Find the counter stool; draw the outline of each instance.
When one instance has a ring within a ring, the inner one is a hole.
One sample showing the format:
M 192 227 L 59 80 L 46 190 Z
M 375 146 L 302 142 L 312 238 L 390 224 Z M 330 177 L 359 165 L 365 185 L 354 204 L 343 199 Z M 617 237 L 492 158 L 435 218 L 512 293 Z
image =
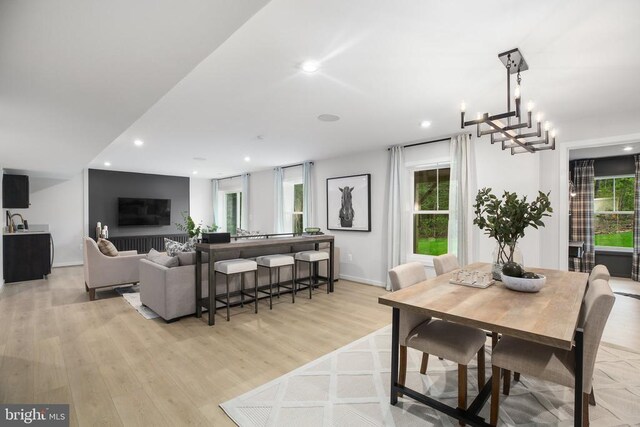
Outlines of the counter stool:
M 272 301 L 273 291 L 272 287 L 274 283 L 272 279 L 272 269 L 277 269 L 277 282 L 276 282 L 278 290 L 277 296 L 280 297 L 280 285 L 292 291 L 292 303 L 295 303 L 295 293 L 293 288 L 295 283 L 295 270 L 294 266 L 295 262 L 293 257 L 286 255 L 275 254 L 273 255 L 260 256 L 255 259 L 258 267 L 268 268 L 269 274 L 269 299 L 270 309 L 272 309 Z M 292 286 L 290 287 L 280 284 L 280 275 L 281 267 L 291 266 L 292 275 Z M 268 293 L 265 291 L 259 290 L 259 292 Z
M 312 291 L 314 286 L 319 286 L 323 284 L 327 284 L 327 295 L 329 292 L 328 277 L 325 281 L 320 281 L 317 276 L 319 262 L 323 261 L 327 262 L 327 271 L 330 275 L 329 257 L 329 253 L 322 251 L 309 250 L 311 251 L 303 251 L 295 254 L 296 270 L 296 277 L 300 277 L 298 271 L 300 263 L 307 263 L 309 267 L 309 273 L 308 282 L 303 279 L 298 279 L 294 281 L 294 293 L 297 292 L 297 286 L 298 284 L 309 288 L 309 297 L 312 298 Z M 315 284 L 314 281 L 314 276 L 315 278 Z
M 244 306 L 244 296 L 246 295 L 254 298 L 255 308 L 255 313 L 258 313 L 258 296 L 257 265 L 256 261 L 245 259 L 233 259 L 215 262 L 214 267 L 215 272 L 221 274 L 225 275 L 226 293 L 226 298 L 215 296 L 215 301 L 221 302 L 225 304 L 227 313 L 227 321 L 230 321 L 230 306 L 229 279 L 229 275 L 240 275 L 241 288 L 240 290 L 241 306 Z M 255 286 L 253 295 L 246 293 L 244 289 L 244 277 L 247 272 L 254 272 L 254 282 Z M 215 317 L 215 305 L 214 303 L 213 313 Z

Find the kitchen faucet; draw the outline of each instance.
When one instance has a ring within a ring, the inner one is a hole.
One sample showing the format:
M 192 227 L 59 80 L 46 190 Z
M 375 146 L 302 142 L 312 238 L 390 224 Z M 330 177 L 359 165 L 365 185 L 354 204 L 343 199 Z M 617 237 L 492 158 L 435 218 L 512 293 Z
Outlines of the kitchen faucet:
M 16 214 L 12 214 L 8 211 L 6 211 L 6 216 L 8 231 L 10 233 L 16 232 L 16 228 L 14 224 L 13 219 L 17 215 L 20 219 L 24 230 L 28 229 L 28 227 L 27 223 L 24 219 L 21 214 L 17 213 Z

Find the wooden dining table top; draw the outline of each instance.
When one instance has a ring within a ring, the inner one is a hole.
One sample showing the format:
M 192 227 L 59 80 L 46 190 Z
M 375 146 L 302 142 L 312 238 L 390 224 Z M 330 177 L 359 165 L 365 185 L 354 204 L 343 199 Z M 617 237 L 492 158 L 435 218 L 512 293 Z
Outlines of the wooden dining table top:
M 532 268 L 529 271 L 545 275 L 547 279 L 542 289 L 536 293 L 519 292 L 507 289 L 503 283 L 499 281 L 485 289 L 453 284 L 448 283 L 454 272 L 445 274 L 379 297 L 379 303 L 385 305 L 467 325 L 564 349 L 570 349 L 578 322 L 583 298 L 586 291 L 588 277 L 588 273 Z M 465 270 L 491 272 L 491 263 L 475 263 L 466 266 Z

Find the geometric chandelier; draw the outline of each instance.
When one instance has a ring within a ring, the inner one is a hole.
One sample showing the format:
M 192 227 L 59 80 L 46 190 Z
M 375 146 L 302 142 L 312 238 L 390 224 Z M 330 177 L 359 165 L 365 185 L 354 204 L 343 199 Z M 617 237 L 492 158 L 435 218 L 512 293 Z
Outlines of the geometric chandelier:
M 461 106 L 461 128 L 473 125 L 477 126 L 477 137 L 490 135 L 492 144 L 500 142 L 503 150 L 510 149 L 512 155 L 527 152 L 532 153 L 544 150 L 555 150 L 555 130 L 551 129 L 551 125 L 548 121 L 542 124 L 542 116 L 539 112 L 536 116 L 536 130 L 526 131 L 533 128 L 533 104 L 530 100 L 527 105 L 527 115 L 526 122 L 522 122 L 521 105 L 521 72 L 526 71 L 528 66 L 519 49 L 515 48 L 497 55 L 507 69 L 507 112 L 493 115 L 478 113 L 476 120 L 465 121 L 465 112 L 466 106 L 464 101 Z M 514 112 L 511 108 L 511 74 L 516 74 L 516 86 L 513 94 L 515 106 Z

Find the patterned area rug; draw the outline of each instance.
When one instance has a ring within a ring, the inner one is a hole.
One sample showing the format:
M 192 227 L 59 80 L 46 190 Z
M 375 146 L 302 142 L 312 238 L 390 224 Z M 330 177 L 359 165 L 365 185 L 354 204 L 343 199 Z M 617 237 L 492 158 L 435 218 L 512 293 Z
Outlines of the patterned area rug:
M 122 295 L 124 299 L 146 319 L 148 320 L 160 317 L 155 312 L 141 303 L 140 296 L 139 285 L 132 285 L 134 286 L 121 287 L 114 289 L 118 294 Z
M 240 426 L 412 426 L 416 425 L 457 426 L 459 422 L 408 398 L 400 398 L 397 406 L 390 406 L 389 401 L 391 327 L 387 326 L 268 383 L 220 405 L 230 418 Z M 599 350 L 594 379 L 597 407 L 590 406 L 591 426 L 640 425 L 640 354 L 626 351 L 603 344 Z M 523 376 L 520 382 L 512 384 L 510 396 L 501 395 L 500 425 L 521 426 L 558 425 L 567 426 L 573 425 L 573 390 L 565 387 Z M 457 365 L 430 356 L 427 377 L 419 374 L 421 353 L 409 349 L 407 380 L 408 386 L 453 406 L 457 404 Z M 475 359 L 469 368 L 469 403 L 478 394 Z M 480 414 L 488 420 L 490 405 L 488 401 Z M 487 373 L 490 374 L 490 349 L 487 345 Z

